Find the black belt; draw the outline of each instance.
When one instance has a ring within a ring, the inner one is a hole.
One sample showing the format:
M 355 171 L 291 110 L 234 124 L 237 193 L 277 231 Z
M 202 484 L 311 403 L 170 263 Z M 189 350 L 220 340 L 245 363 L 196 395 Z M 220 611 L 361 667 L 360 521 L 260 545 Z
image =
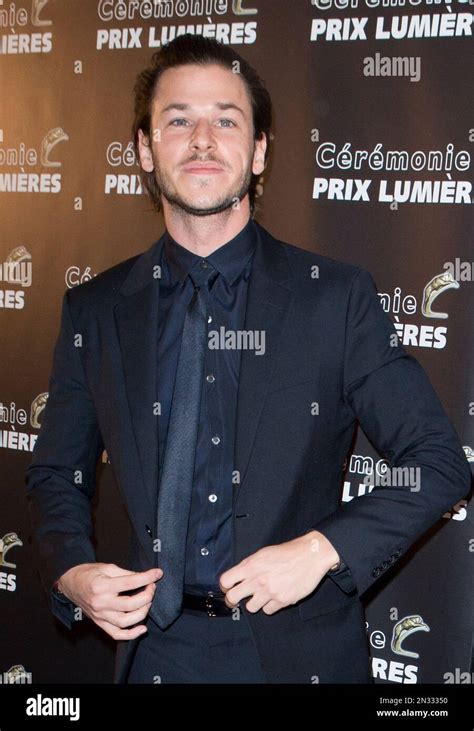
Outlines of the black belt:
M 183 602 L 182 606 L 183 610 L 205 614 L 210 617 L 232 616 L 235 608 L 229 608 L 225 603 L 224 599 L 225 595 L 220 592 L 209 592 L 205 595 L 194 595 L 185 592 L 183 596 Z

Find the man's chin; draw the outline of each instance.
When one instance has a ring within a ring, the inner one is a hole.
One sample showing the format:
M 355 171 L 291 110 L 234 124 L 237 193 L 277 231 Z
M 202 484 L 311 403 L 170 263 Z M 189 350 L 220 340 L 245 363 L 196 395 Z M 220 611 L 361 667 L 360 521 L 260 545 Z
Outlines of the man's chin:
M 173 207 L 180 209 L 191 215 L 200 216 L 208 216 L 223 212 L 231 207 L 235 202 L 235 198 L 214 201 L 207 199 L 199 199 L 189 200 L 178 198 L 167 198 L 168 203 Z

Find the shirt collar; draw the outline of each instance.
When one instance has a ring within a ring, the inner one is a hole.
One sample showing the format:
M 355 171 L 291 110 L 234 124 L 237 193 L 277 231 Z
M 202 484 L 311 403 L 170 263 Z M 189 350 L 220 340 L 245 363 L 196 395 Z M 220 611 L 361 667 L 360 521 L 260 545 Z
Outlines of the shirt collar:
M 256 244 L 257 232 L 254 220 L 250 217 L 243 229 L 232 239 L 222 245 L 211 254 L 203 258 L 187 249 L 175 241 L 167 231 L 165 232 L 164 253 L 169 270 L 171 280 L 183 282 L 196 262 L 206 259 L 230 284 L 234 283 L 242 273 L 248 261 L 254 252 Z

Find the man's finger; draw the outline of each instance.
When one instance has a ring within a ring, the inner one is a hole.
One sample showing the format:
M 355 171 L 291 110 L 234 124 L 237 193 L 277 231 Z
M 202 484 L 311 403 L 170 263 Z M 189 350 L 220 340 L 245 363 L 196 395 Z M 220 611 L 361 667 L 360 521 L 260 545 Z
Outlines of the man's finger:
M 252 583 L 248 581 L 244 581 L 226 592 L 225 599 L 225 604 L 229 607 L 237 606 L 243 598 L 250 596 L 256 591 L 256 587 Z
M 254 594 L 251 598 L 245 605 L 246 609 L 251 613 L 255 613 L 261 610 L 265 605 L 269 603 L 269 597 L 262 595 Z
M 112 577 L 123 576 L 127 575 L 131 575 L 137 573 L 134 571 L 128 570 L 115 564 L 103 564 L 98 568 L 101 568 L 103 576 Z
M 130 575 L 124 576 L 112 577 L 110 580 L 111 592 L 117 594 L 124 591 L 133 590 L 156 581 L 163 576 L 163 570 L 154 568 L 144 572 L 136 572 Z
M 116 611 L 129 612 L 136 610 L 153 601 L 156 588 L 155 582 L 146 586 L 143 590 L 131 595 L 120 595 L 111 597 L 107 604 L 109 608 Z
M 262 611 L 266 614 L 270 615 L 273 614 L 281 609 L 285 606 L 280 603 L 273 600 L 271 600 L 266 604 L 262 607 Z
M 108 611 L 102 612 L 102 615 L 105 620 L 110 622 L 120 629 L 125 629 L 143 621 L 147 617 L 151 604 L 151 603 L 140 608 L 130 612 L 122 612 Z
M 246 571 L 240 562 L 239 564 L 226 571 L 221 575 L 219 583 L 222 592 L 226 592 L 237 583 L 243 581 L 246 577 Z
M 147 629 L 146 625 L 139 625 L 131 629 L 121 629 L 111 623 L 104 620 L 100 620 L 95 623 L 100 627 L 115 640 L 131 640 L 135 639 L 143 634 L 146 634 Z

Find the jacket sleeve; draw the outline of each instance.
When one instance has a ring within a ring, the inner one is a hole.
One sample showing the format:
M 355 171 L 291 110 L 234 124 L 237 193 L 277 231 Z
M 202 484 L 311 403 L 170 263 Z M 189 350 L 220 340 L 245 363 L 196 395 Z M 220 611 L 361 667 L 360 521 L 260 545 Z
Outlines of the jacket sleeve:
M 329 539 L 342 558 L 341 570 L 329 575 L 346 592 L 356 589 L 360 596 L 404 554 L 416 539 L 425 532 L 448 510 L 470 491 L 471 473 L 458 437 L 421 365 L 402 346 L 391 321 L 382 308 L 372 276 L 366 270 L 360 270 L 353 279 L 346 321 L 344 373 L 344 401 L 374 446 L 390 463 L 384 484 L 376 485 L 372 491 L 345 504 L 314 527 Z
M 74 604 L 54 591 L 54 583 L 72 566 L 96 561 L 92 538 L 93 532 L 90 503 L 95 490 L 95 476 L 97 461 L 104 447 L 96 418 L 94 404 L 87 385 L 81 357 L 82 333 L 76 332 L 71 318 L 69 300 L 71 292 L 65 291 L 62 303 L 61 324 L 54 351 L 52 371 L 49 382 L 49 394 L 43 413 L 42 423 L 31 461 L 26 473 L 27 502 L 32 530 L 33 549 L 37 557 L 41 580 L 48 595 L 52 613 L 69 628 L 74 620 Z

